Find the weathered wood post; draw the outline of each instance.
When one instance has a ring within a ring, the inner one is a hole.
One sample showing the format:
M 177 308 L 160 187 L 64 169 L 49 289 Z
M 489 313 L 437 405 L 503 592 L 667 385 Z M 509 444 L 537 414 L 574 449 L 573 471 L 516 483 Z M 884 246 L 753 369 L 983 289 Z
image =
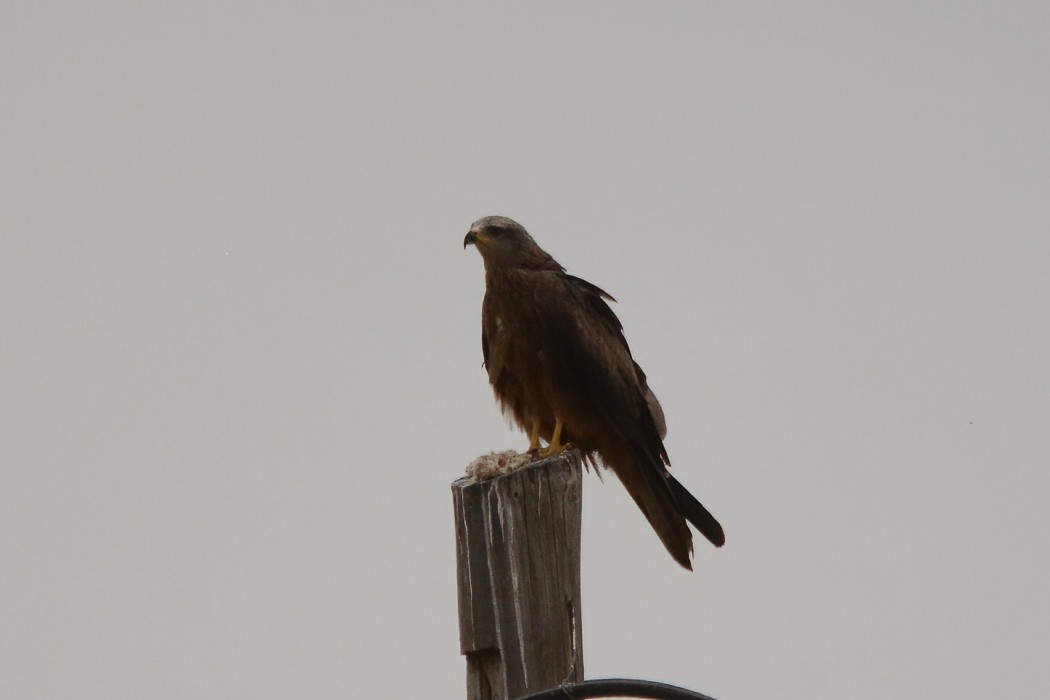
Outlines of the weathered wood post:
M 572 450 L 490 479 L 461 478 L 452 484 L 456 522 L 458 592 L 461 651 L 467 658 L 467 700 L 506 700 L 583 679 L 582 636 L 580 603 L 581 463 L 579 453 Z

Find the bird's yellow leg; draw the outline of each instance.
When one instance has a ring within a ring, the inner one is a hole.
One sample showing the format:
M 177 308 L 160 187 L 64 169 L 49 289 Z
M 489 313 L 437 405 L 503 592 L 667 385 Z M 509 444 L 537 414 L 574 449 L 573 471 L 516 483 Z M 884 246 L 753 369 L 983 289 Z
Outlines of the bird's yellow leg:
M 570 445 L 561 443 L 561 436 L 563 429 L 563 423 L 560 418 L 556 417 L 556 421 L 554 430 L 552 436 L 546 449 L 542 450 L 543 456 L 553 456 L 558 454 L 569 448 Z
M 561 439 L 561 435 L 563 428 L 563 424 L 560 418 L 556 418 L 556 422 L 552 437 L 548 446 L 550 453 L 555 453 L 562 450 Z
M 537 420 L 533 426 L 530 437 L 530 443 L 527 452 L 532 453 L 538 452 L 540 449 L 540 424 Z

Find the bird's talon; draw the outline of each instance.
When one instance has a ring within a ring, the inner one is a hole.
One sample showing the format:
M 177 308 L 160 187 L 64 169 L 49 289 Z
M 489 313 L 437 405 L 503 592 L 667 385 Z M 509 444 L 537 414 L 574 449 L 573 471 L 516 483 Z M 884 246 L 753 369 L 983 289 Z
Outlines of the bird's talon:
M 548 458 L 556 456 L 566 451 L 574 449 L 574 446 L 570 443 L 563 443 L 555 445 L 549 445 L 544 448 L 540 448 L 537 452 L 542 458 Z

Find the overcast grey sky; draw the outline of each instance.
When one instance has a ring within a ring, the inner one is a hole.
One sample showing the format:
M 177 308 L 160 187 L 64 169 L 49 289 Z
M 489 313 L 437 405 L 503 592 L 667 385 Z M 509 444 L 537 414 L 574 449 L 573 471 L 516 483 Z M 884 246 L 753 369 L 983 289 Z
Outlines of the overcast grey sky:
M 586 477 L 583 547 L 584 641 L 588 677 L 637 676 L 681 684 L 724 700 L 1045 697 L 1050 693 L 1050 365 L 1050 7 L 1045 3 L 703 3 L 475 5 L 7 3 L 0 9 L 0 698 L 462 698 L 464 690 L 457 636 L 450 484 L 477 454 L 528 444 L 497 412 L 480 360 L 481 260 L 460 243 L 471 221 L 497 212 L 518 219 L 568 270 L 612 292 L 635 354 L 666 410 L 674 472 L 720 518 L 729 542 L 718 552 L 698 541 L 695 574 L 675 566 L 617 480 Z

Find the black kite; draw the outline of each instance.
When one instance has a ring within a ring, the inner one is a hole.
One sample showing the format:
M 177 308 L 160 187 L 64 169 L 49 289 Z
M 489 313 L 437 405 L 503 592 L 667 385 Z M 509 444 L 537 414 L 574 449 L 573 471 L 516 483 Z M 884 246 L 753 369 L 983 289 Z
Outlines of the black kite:
M 596 456 L 618 476 L 676 561 L 691 570 L 692 536 L 686 520 L 717 547 L 726 541 L 721 524 L 668 471 L 670 463 L 663 441 L 665 426 L 662 409 L 648 386 L 644 372 L 633 359 L 620 322 L 608 304 L 613 298 L 595 285 L 571 275 L 533 240 L 521 225 L 506 217 L 490 216 L 473 223 L 463 245 L 474 244 L 483 258 L 487 284 L 482 309 L 482 350 L 490 383 L 501 406 L 530 437 L 529 451 L 551 456 L 573 445 L 592 463 Z M 549 446 L 541 449 L 541 437 Z

